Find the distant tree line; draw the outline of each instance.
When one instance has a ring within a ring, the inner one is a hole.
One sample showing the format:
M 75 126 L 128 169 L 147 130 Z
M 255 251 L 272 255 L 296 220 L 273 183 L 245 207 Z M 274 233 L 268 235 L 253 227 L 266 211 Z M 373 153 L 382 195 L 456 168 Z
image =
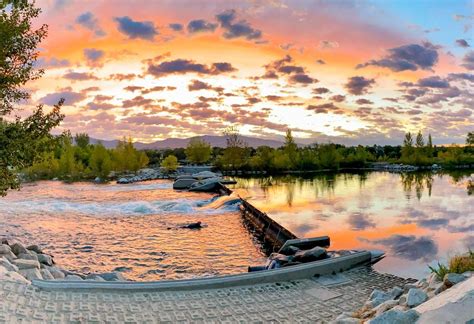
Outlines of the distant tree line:
M 474 164 L 474 133 L 468 133 L 465 147 L 457 146 L 434 146 L 430 134 L 426 141 L 420 131 L 414 139 L 411 133 L 407 133 L 402 145 L 394 146 L 389 145 L 357 146 L 346 146 L 338 144 L 315 144 L 302 147 L 295 143 L 291 130 L 287 131 L 284 145 L 279 148 L 264 146 L 256 148 L 249 147 L 242 140 L 236 128 L 229 128 L 225 133 L 227 140 L 227 148 L 212 147 L 202 139 L 198 138 L 192 139 L 186 148 L 155 150 L 146 150 L 151 165 L 158 165 L 169 156 L 173 156 L 175 160 L 192 164 L 212 164 L 223 170 L 264 170 L 270 172 L 324 170 L 322 169 L 336 170 L 342 168 L 363 168 L 374 162 L 384 162 L 408 164 L 418 166 L 425 166 L 437 163 L 447 167 L 462 164 Z M 173 164 L 177 167 L 177 162 Z
M 134 172 L 148 165 L 149 160 L 145 152 L 135 149 L 130 138 L 121 140 L 115 149 L 107 149 L 100 142 L 96 144 L 90 144 L 89 137 L 87 134 L 76 134 L 74 140 L 70 134 L 66 134 L 55 139 L 56 144 L 50 151 L 44 152 L 36 157 L 32 165 L 24 171 L 31 180 L 59 178 L 63 180 L 72 181 L 87 179 L 92 179 L 98 177 L 102 180 L 106 180 L 112 171 L 116 173 Z

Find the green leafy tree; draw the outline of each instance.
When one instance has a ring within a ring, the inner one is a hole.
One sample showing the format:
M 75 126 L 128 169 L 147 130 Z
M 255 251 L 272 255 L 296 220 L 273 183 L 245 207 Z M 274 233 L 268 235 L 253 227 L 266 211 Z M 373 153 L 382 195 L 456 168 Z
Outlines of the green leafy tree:
M 33 28 L 33 20 L 40 14 L 40 9 L 34 7 L 34 4 L 29 4 L 25 1 L 4 1 L 0 1 L 0 195 L 5 195 L 8 189 L 14 189 L 19 187 L 18 172 L 32 165 L 41 154 L 51 148 L 54 139 L 50 134 L 51 129 L 57 126 L 64 117 L 60 112 L 60 108 L 64 101 L 62 100 L 48 113 L 44 113 L 42 106 L 38 106 L 33 114 L 24 119 L 17 118 L 12 121 L 3 118 L 14 111 L 16 105 L 19 101 L 28 99 L 30 94 L 23 88 L 28 81 L 36 79 L 42 75 L 43 71 L 34 69 L 34 64 L 38 55 L 37 47 L 47 34 L 47 26 L 43 25 L 36 29 Z
M 292 169 L 297 165 L 298 155 L 298 148 L 293 138 L 292 133 L 290 129 L 287 129 L 285 139 L 284 152 L 287 156 L 289 165 L 288 163 L 287 169 Z
M 433 156 L 433 152 L 434 150 L 432 140 L 431 134 L 429 134 L 427 143 L 426 148 L 426 154 L 428 158 L 434 157 Z
M 246 144 L 241 137 L 239 131 L 236 127 L 229 127 L 223 132 L 226 138 L 226 142 L 227 146 L 221 158 L 220 163 L 224 168 L 233 169 L 238 169 L 245 165 L 247 161 L 248 153 L 246 146 Z
M 202 164 L 208 162 L 210 158 L 212 151 L 211 145 L 200 138 L 192 138 L 189 142 L 187 146 L 185 151 L 187 159 L 189 162 L 197 164 Z
M 178 166 L 178 161 L 177 157 L 173 155 L 169 155 L 162 161 L 161 166 L 163 168 L 164 168 L 166 172 L 173 172 L 177 170 Z
M 416 139 L 416 147 L 419 148 L 423 148 L 425 144 L 424 143 L 424 139 L 422 133 L 420 132 L 422 131 L 418 132 Z
M 113 151 L 113 155 L 114 169 L 121 172 L 128 171 L 136 171 L 144 167 L 148 164 L 149 160 L 145 152 L 136 150 L 132 142 L 131 138 L 128 139 L 124 139 L 118 143 L 117 147 Z
M 110 154 L 107 149 L 103 145 L 100 141 L 98 144 L 94 145 L 94 149 L 92 151 L 90 159 L 89 166 L 93 175 L 102 179 L 102 180 L 106 180 L 112 168 L 112 163 L 111 159 Z
M 466 144 L 470 145 L 474 145 L 474 132 L 469 132 L 467 135 L 466 140 Z
M 319 165 L 324 169 L 337 169 L 339 168 L 339 164 L 341 160 L 341 157 L 334 144 L 327 144 L 323 145 L 319 145 L 318 151 Z
M 413 140 L 412 136 L 410 132 L 407 132 L 405 136 L 402 149 L 401 152 L 401 158 L 403 162 L 408 163 L 409 163 L 412 158 L 414 153 Z
M 74 139 L 77 146 L 83 149 L 86 149 L 90 142 L 90 139 L 88 134 L 86 133 L 80 133 L 76 134 Z

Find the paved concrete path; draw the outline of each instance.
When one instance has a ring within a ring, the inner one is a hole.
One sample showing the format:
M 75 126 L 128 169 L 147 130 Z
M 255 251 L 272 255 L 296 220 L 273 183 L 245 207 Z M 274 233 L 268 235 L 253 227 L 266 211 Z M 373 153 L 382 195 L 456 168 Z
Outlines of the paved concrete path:
M 361 267 L 335 276 L 324 276 L 317 279 L 311 279 L 288 282 L 220 289 L 166 292 L 104 292 L 87 290 L 75 291 L 49 291 L 41 290 L 33 286 L 4 281 L 0 282 L 0 323 L 178 323 L 260 323 L 264 322 L 283 323 L 324 323 L 330 321 L 343 312 L 351 312 L 360 308 L 374 288 L 388 290 L 395 286 L 400 286 L 413 281 L 386 274 L 381 274 L 365 267 Z

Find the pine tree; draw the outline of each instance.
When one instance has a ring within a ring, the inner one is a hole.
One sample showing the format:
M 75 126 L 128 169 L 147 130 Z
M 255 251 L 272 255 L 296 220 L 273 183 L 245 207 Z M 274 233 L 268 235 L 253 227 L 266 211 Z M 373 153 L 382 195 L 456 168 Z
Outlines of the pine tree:
M 416 146 L 417 148 L 421 148 L 424 147 L 424 139 L 422 134 L 421 131 L 419 131 L 416 138 Z

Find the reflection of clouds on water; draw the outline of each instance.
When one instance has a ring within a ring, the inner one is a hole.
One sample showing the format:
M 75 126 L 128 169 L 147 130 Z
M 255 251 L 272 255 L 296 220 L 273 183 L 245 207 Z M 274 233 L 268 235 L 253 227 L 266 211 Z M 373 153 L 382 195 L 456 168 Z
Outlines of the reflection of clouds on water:
M 302 225 L 298 225 L 295 229 L 299 236 L 304 236 L 305 234 L 310 232 L 318 228 L 319 227 L 318 224 L 300 224 Z
M 432 239 L 426 236 L 418 237 L 411 235 L 406 236 L 404 235 L 393 235 L 387 238 L 375 240 L 359 239 L 362 241 L 383 245 L 389 248 L 394 255 L 410 260 L 416 260 L 421 259 L 428 262 L 434 259 L 438 252 L 438 246 Z
M 435 206 L 424 206 L 425 210 L 423 211 L 409 207 L 405 209 L 406 217 L 398 221 L 402 224 L 416 223 L 420 227 L 432 229 L 446 228 L 451 233 L 474 231 L 474 224 L 471 216 L 469 217 L 468 213 L 464 214 L 459 211 L 450 209 L 440 205 Z M 468 217 L 462 217 L 466 215 Z
M 375 222 L 366 215 L 363 214 L 359 212 L 355 212 L 348 217 L 347 221 L 351 227 L 352 230 L 358 231 L 366 229 L 370 227 L 376 227 L 376 226 Z

